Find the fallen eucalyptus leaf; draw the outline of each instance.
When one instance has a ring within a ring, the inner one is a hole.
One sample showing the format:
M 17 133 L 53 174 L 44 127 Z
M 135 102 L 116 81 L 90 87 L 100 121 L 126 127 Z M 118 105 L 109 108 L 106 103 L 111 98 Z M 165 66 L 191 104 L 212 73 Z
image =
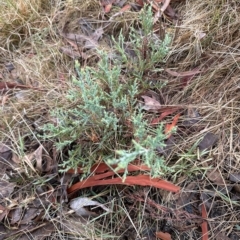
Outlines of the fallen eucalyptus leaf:
M 158 110 L 162 108 L 161 104 L 156 100 L 153 98 L 143 95 L 144 96 L 141 96 L 144 100 L 145 103 L 143 107 L 142 108 L 147 111 L 154 111 Z
M 15 186 L 16 186 L 15 183 L 8 182 L 1 179 L 0 182 L 0 190 L 1 188 L 0 194 L 0 198 L 4 198 L 9 197 L 14 190 Z
M 100 207 L 107 212 L 111 212 L 111 210 L 110 209 L 106 207 L 102 204 L 96 201 L 94 201 L 86 197 L 81 197 L 73 199 L 70 203 L 70 207 L 75 211 L 78 216 L 85 216 L 83 217 L 89 216 L 96 215 L 96 213 L 88 211 L 83 207 L 92 206 L 96 206 Z
M 207 176 L 210 180 L 216 184 L 221 185 L 225 184 L 224 180 L 219 169 L 217 168 L 214 169 L 210 171 L 210 169 L 207 173 Z
M 210 132 L 208 132 L 200 142 L 198 145 L 200 151 L 209 150 L 210 150 L 210 148 L 214 146 L 218 139 L 218 137 L 214 134 Z

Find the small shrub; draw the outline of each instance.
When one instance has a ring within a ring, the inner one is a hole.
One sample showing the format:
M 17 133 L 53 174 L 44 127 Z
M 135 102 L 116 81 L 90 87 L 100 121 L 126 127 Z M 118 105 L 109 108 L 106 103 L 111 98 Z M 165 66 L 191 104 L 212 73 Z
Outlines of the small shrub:
M 79 165 L 85 168 L 87 174 L 91 167 L 95 162 L 103 160 L 109 164 L 117 164 L 118 168 L 126 168 L 129 163 L 139 158 L 152 169 L 152 176 L 159 175 L 169 170 L 166 166 L 163 159 L 157 155 L 155 149 L 160 146 L 164 146 L 165 135 L 163 133 L 161 125 L 156 129 L 149 127 L 145 118 L 144 113 L 137 104 L 137 96 L 142 90 L 152 88 L 144 80 L 144 73 L 152 68 L 161 61 L 163 61 L 168 51 L 168 46 L 170 42 L 169 36 L 166 36 L 165 40 L 157 42 L 152 39 L 152 22 L 151 9 L 145 9 L 147 14 L 140 15 L 143 29 L 143 34 L 138 33 L 135 29 L 131 29 L 130 38 L 136 58 L 133 58 L 127 54 L 124 48 L 125 39 L 120 32 L 118 40 L 114 40 L 116 51 L 116 58 L 110 58 L 107 52 L 101 51 L 99 53 L 101 59 L 96 67 L 88 67 L 82 68 L 77 60 L 75 66 L 77 76 L 72 78 L 72 82 L 67 96 L 68 104 L 52 112 L 52 114 L 57 120 L 57 124 L 47 124 L 44 128 L 44 138 L 55 140 L 58 150 L 68 149 L 68 156 L 62 163 L 62 171 L 66 171 L 71 168 L 76 169 Z M 141 48 L 143 45 L 148 47 L 149 57 L 144 59 Z

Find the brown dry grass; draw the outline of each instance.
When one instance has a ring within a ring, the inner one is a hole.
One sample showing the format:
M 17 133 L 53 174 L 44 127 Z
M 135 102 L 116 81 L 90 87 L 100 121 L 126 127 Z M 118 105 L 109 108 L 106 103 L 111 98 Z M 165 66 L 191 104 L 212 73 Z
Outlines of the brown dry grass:
M 239 15 L 240 7 L 238 1 L 213 0 L 206 2 L 200 0 L 192 1 L 188 0 L 172 4 L 182 18 L 177 27 L 168 26 L 168 30 L 177 32 L 165 67 L 179 72 L 190 71 L 199 66 L 203 73 L 193 78 L 188 86 L 182 89 L 180 78 L 170 76 L 164 72 L 158 77 L 168 80 L 167 86 L 159 91 L 166 105 L 183 105 L 185 110 L 194 108 L 203 117 L 198 127 L 199 131 L 194 131 L 184 135 L 180 132 L 173 152 L 168 157 L 169 163 L 181 161 L 184 166 L 181 172 L 174 176 L 175 182 L 185 187 L 191 181 L 196 181 L 195 194 L 200 195 L 206 186 L 217 193 L 217 187 L 215 183 L 210 181 L 206 176 L 200 180 L 195 176 L 201 172 L 197 170 L 206 167 L 203 163 L 207 161 L 208 167 L 217 168 L 225 182 L 225 187 L 227 193 L 223 196 L 215 195 L 209 210 L 215 209 L 210 217 L 210 229 L 211 239 L 215 239 L 220 230 L 230 237 L 240 233 L 234 230 L 239 221 L 239 206 L 231 198 L 233 193 L 227 189 L 229 174 L 239 172 L 239 147 L 240 97 L 239 93 L 240 85 L 240 49 L 239 51 L 240 21 Z M 79 19 L 83 17 L 91 18 L 97 27 L 105 22 L 98 1 L 52 1 L 22 0 L 14 1 L 10 0 L 0 2 L 1 6 L 0 13 L 0 69 L 3 81 L 15 81 L 41 88 L 42 91 L 23 90 L 11 91 L 5 103 L 6 92 L 1 95 L 1 141 L 11 140 L 15 151 L 18 155 L 22 155 L 39 141 L 35 130 L 49 120 L 49 111 L 58 106 L 64 106 L 66 90 L 70 87 L 69 80 L 74 73 L 74 64 L 72 59 L 64 55 L 59 49 L 67 43 L 58 35 L 63 28 L 67 28 L 69 32 L 76 33 L 80 31 L 78 23 Z M 129 213 L 129 205 L 120 198 L 114 202 L 116 213 L 102 220 L 102 231 L 122 236 L 130 234 L 122 232 L 124 227 L 136 232 L 140 235 L 148 226 L 144 219 L 145 204 L 133 205 L 133 211 L 139 211 L 140 215 Z M 196 151 L 190 157 L 186 153 L 207 132 L 211 132 L 217 135 L 219 139 L 216 147 L 207 155 L 198 161 Z M 105 35 L 118 34 L 121 28 L 126 35 L 130 26 L 136 25 L 136 12 L 128 12 L 113 19 L 104 30 Z M 175 239 L 199 239 L 199 234 L 196 228 L 180 234 L 175 226 Z M 95 232 L 83 232 L 77 233 L 77 229 L 74 225 L 71 231 L 78 235 L 84 235 L 88 240 L 96 237 Z M 4 66 L 11 61 L 15 67 L 14 73 L 9 73 Z M 110 195 L 117 195 L 121 196 L 126 190 L 112 189 Z M 160 219 L 159 224 L 163 222 L 159 214 L 147 218 L 154 222 L 154 217 Z M 167 196 L 160 200 L 165 206 L 171 197 Z M 95 228 L 100 239 L 111 239 L 111 237 L 102 236 Z M 100 47 L 106 49 L 110 49 L 105 41 Z M 186 115 L 184 113 L 179 125 L 184 122 Z M 197 37 L 203 33 L 207 35 L 201 39 Z M 25 141 L 25 148 L 21 148 L 21 141 Z M 130 226 L 123 225 L 127 218 Z M 157 198 L 155 191 L 149 195 Z M 117 13 L 118 9 L 113 9 L 111 14 Z M 58 220 L 60 224 L 56 223 L 57 228 L 63 223 Z M 239 192 L 235 189 L 236 197 Z
M 239 163 L 239 123 L 240 119 L 239 108 L 240 99 L 239 92 L 240 55 L 238 38 L 240 33 L 239 27 L 240 21 L 238 15 L 240 4 L 234 1 L 212 1 L 208 2 L 198 1 L 187 1 L 187 3 L 181 6 L 180 11 L 184 13 L 182 22 L 179 26 L 179 31 L 173 44 L 173 48 L 169 60 L 169 66 L 178 70 L 179 72 L 192 70 L 196 67 L 200 67 L 204 72 L 200 75 L 194 78 L 189 85 L 182 91 L 177 91 L 173 88 L 168 88 L 162 94 L 166 96 L 167 91 L 167 104 L 182 105 L 192 109 L 196 109 L 202 117 L 200 131 L 191 133 L 185 138 L 181 137 L 180 144 L 176 147 L 176 151 L 183 154 L 199 139 L 208 132 L 215 133 L 219 138 L 218 144 L 204 160 L 198 162 L 196 156 L 192 158 L 188 156 L 188 161 L 192 161 L 192 166 L 202 167 L 205 160 L 208 166 L 219 170 L 218 174 L 225 180 L 225 190 L 229 184 L 229 174 L 238 173 Z M 231 193 L 226 190 L 227 200 L 223 201 L 221 206 L 227 214 L 214 218 L 215 223 L 210 224 L 211 239 L 216 239 L 219 230 L 229 234 L 236 223 L 237 215 L 239 210 L 237 205 L 232 204 L 230 199 Z M 206 177 L 206 182 L 203 187 L 200 182 L 199 190 L 204 189 L 204 186 L 209 186 L 217 192 L 216 186 Z M 216 206 L 213 202 L 218 201 L 216 197 L 212 203 L 211 210 L 218 215 L 218 211 Z M 170 81 L 174 87 L 181 80 L 175 77 Z M 206 35 L 202 40 L 197 39 L 198 33 L 205 33 Z M 232 239 L 234 234 L 230 235 Z M 178 180 L 182 181 L 182 177 Z

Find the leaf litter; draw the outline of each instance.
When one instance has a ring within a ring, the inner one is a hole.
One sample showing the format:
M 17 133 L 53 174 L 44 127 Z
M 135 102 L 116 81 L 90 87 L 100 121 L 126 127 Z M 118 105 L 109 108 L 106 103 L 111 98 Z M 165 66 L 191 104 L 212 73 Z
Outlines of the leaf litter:
M 210 132 L 209 132 L 205 134 L 203 138 L 198 145 L 200 151 L 208 150 L 216 144 L 218 140 L 218 137 L 214 134 Z
M 101 164 L 101 165 L 96 167 L 94 170 L 95 175 L 90 177 L 71 186 L 68 190 L 69 194 L 78 190 L 88 187 L 114 184 L 129 185 L 151 186 L 173 192 L 177 192 L 181 189 L 180 188 L 167 181 L 159 179 L 160 178 L 151 178 L 147 175 L 127 176 L 124 181 L 121 177 L 119 177 L 108 179 L 110 177 L 115 175 L 115 172 L 105 164 Z M 128 172 L 131 172 L 139 170 L 148 170 L 150 169 L 146 166 L 142 165 L 129 165 L 127 169 Z M 116 172 L 118 173 L 122 173 L 126 170 L 122 169 L 121 169 Z M 104 173 L 100 173 L 102 172 L 101 168 L 105 169 Z M 69 170 L 69 172 L 74 172 L 74 170 Z M 81 169 L 78 170 L 81 172 Z
M 166 140 L 166 148 L 157 149 L 161 155 L 169 156 L 173 145 L 177 146 L 181 154 L 198 141 L 195 134 L 200 132 L 202 126 L 211 124 L 215 130 L 224 132 L 222 136 L 208 132 L 198 144 L 199 154 L 209 152 L 199 159 L 195 155 L 192 159 L 188 156 L 183 160 L 191 162 L 193 166 L 201 166 L 207 161 L 209 169 L 205 172 L 199 171 L 188 178 L 189 174 L 183 163 L 182 176 L 176 176 L 178 184 L 174 185 L 165 180 L 157 179 L 150 179 L 146 174 L 149 170 L 146 166 L 130 165 L 128 171 L 134 175 L 126 179 L 125 184 L 134 185 L 134 191 L 127 195 L 122 180 L 122 172 L 115 173 L 106 165 L 93 166 L 88 177 L 79 175 L 83 173 L 80 167 L 77 172 L 71 170 L 64 176 L 59 176 L 57 165 L 60 158 L 58 154 L 46 157 L 47 153 L 39 143 L 32 147 L 24 149 L 24 153 L 18 154 L 11 144 L 4 144 L 0 146 L 1 184 L 3 190 L 1 194 L 0 217 L 2 223 L 6 225 L 10 223 L 12 229 L 18 225 L 18 229 L 10 232 L 2 226 L 3 239 L 18 236 L 22 239 L 27 239 L 25 232 L 29 233 L 28 237 L 36 239 L 44 239 L 52 234 L 56 229 L 52 222 L 61 220 L 63 230 L 75 229 L 74 231 L 88 225 L 89 221 L 69 215 L 68 219 L 63 217 L 69 213 L 63 209 L 58 209 L 57 204 L 65 202 L 78 200 L 76 192 L 90 194 L 86 191 L 106 191 L 106 186 L 114 185 L 121 194 L 112 195 L 113 199 L 117 198 L 123 200 L 127 196 L 132 200 L 132 205 L 128 209 L 129 201 L 124 207 L 131 213 L 131 209 L 135 207 L 136 200 L 144 204 L 147 209 L 144 218 L 150 220 L 157 219 L 170 225 L 171 230 L 156 224 L 155 235 L 160 238 L 170 239 L 176 236 L 171 232 L 178 231 L 180 237 L 189 232 L 194 239 L 208 239 L 212 238 L 221 239 L 236 239 L 238 217 L 233 214 L 230 218 L 227 213 L 233 213 L 232 208 L 239 212 L 234 199 L 238 199 L 238 193 L 233 186 L 229 186 L 229 181 L 236 186 L 239 182 L 237 151 L 232 151 L 238 133 L 237 128 L 229 127 L 229 116 L 238 109 L 233 105 L 229 105 L 231 95 L 236 96 L 236 87 L 230 87 L 238 85 L 238 78 L 234 77 L 234 65 L 237 61 L 229 49 L 237 49 L 234 36 L 229 29 L 234 28 L 234 21 L 230 27 L 221 19 L 220 30 L 225 34 L 224 27 L 229 32 L 229 38 L 224 35 L 222 42 L 219 36 L 220 32 L 211 34 L 213 30 L 210 25 L 209 33 L 200 29 L 206 29 L 199 26 L 198 14 L 204 14 L 208 22 L 205 6 L 202 10 L 202 2 L 189 3 L 186 16 L 179 21 L 178 8 L 181 13 L 185 11 L 183 5 L 177 1 L 135 1 L 100 1 L 103 10 L 92 14 L 86 11 L 86 15 L 97 16 L 99 22 L 97 27 L 89 28 L 84 32 L 80 33 L 68 27 L 67 31 L 60 31 L 62 37 L 63 53 L 75 59 L 81 59 L 87 64 L 94 62 L 97 50 L 102 47 L 101 39 L 106 37 L 109 33 L 108 26 L 112 26 L 110 21 L 120 22 L 119 18 L 124 16 L 127 23 L 129 12 L 134 19 L 134 13 L 148 3 L 152 3 L 155 20 L 161 22 L 163 19 L 178 24 L 172 44 L 177 43 L 179 53 L 173 51 L 165 69 L 166 75 L 160 74 L 158 79 L 173 77 L 173 86 L 180 79 L 181 88 L 173 89 L 162 88 L 161 93 L 165 98 L 164 104 L 153 97 L 143 95 L 144 103 L 143 108 L 149 116 L 151 125 L 165 124 L 163 120 L 167 117 L 172 120 L 165 127 L 165 133 L 169 136 Z M 11 81 L 0 83 L 1 90 L 10 96 L 12 90 L 42 90 L 31 86 L 31 80 L 26 85 Z M 163 198 L 162 188 L 181 194 L 181 200 L 177 199 L 177 210 L 169 197 L 167 203 L 168 207 L 159 205 Z M 145 185 L 157 188 L 158 194 L 142 195 L 136 194 L 139 189 L 149 191 L 149 187 L 137 187 L 137 185 Z M 208 56 L 214 65 L 210 66 L 211 74 L 199 67 Z M 219 225 L 207 220 L 211 218 L 222 221 L 227 231 L 219 235 Z M 192 109 L 192 113 L 174 115 L 179 109 Z M 12 101 L 11 97 L 2 101 L 4 108 Z M 223 10 L 219 4 L 210 6 L 218 12 Z M 15 64 L 4 65 L 10 73 Z M 167 32 L 172 30 L 168 23 L 164 22 Z M 224 134 L 231 140 L 223 144 Z M 54 98 L 55 82 L 50 91 Z M 198 125 L 199 121 L 203 125 L 194 129 L 191 125 Z M 5 81 L 5 74 L 1 71 L 0 78 Z M 189 180 L 193 181 L 184 189 L 184 184 Z M 238 120 L 233 118 L 231 124 L 235 126 Z M 229 60 L 227 55 L 232 55 L 234 64 Z M 202 229 L 202 236 L 197 229 L 199 225 Z M 221 143 L 223 147 L 220 152 L 217 148 Z M 201 48 L 203 55 L 199 55 L 199 43 Z M 102 221 L 101 229 L 108 225 Z M 28 190 L 35 188 L 36 192 L 32 193 Z M 83 236 L 87 236 L 83 229 L 81 229 Z M 140 213 L 138 205 L 135 213 Z M 215 119 L 222 119 L 218 124 Z M 83 198 L 91 203 L 90 198 Z M 221 48 L 214 47 L 219 43 Z M 223 55 L 219 55 L 220 51 L 224 51 Z M 5 130 L 1 123 L 1 131 Z M 77 16 L 70 14 L 72 19 Z M 111 20 L 105 25 L 100 24 Z M 172 133 L 177 128 L 177 134 Z M 182 144 L 178 145 L 180 137 Z M 179 157 L 177 152 L 173 157 Z M 95 201 L 96 206 L 101 201 Z M 232 43 L 226 42 L 231 38 Z M 51 146 L 47 151 L 52 152 Z M 225 155 L 232 155 L 230 159 Z M 229 129 L 232 135 L 227 134 Z M 25 202 L 27 207 L 21 205 Z M 161 211 L 158 215 L 156 209 Z M 230 73 L 229 66 L 233 69 Z M 23 173 L 28 172 L 28 177 Z M 33 202 L 38 198 L 38 203 Z M 190 237 L 185 235 L 185 240 Z M 170 69 L 178 69 L 176 72 Z M 28 52 L 27 56 L 33 54 Z M 217 99 L 219 105 L 216 107 Z
M 70 208 L 75 211 L 75 213 L 79 216 L 85 217 L 91 216 L 95 216 L 98 214 L 90 210 L 84 209 L 89 206 L 96 206 L 101 208 L 107 212 L 111 212 L 111 210 L 98 202 L 85 197 L 78 197 L 80 198 L 76 198 L 72 200 L 71 200 L 70 204 Z
M 161 105 L 158 101 L 153 98 L 152 98 L 148 96 L 142 95 L 144 96 L 140 96 L 144 99 L 144 106 L 142 108 L 147 111 L 156 111 L 160 109 L 161 109 L 162 106 Z

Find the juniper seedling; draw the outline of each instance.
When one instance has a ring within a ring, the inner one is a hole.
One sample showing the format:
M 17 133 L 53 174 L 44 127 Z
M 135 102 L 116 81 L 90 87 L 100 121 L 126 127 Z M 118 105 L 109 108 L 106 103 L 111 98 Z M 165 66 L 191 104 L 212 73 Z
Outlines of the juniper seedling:
M 67 96 L 68 104 L 52 112 L 53 116 L 58 119 L 57 125 L 47 124 L 44 128 L 44 137 L 55 141 L 58 150 L 68 149 L 68 153 L 62 163 L 62 171 L 66 171 L 71 168 L 76 169 L 79 165 L 88 173 L 92 165 L 96 162 L 102 160 L 110 164 L 117 164 L 118 168 L 126 168 L 129 163 L 139 158 L 152 169 L 152 176 L 160 175 L 170 170 L 166 167 L 163 159 L 157 155 L 155 149 L 160 146 L 164 147 L 164 139 L 166 138 L 161 125 L 156 129 L 149 127 L 145 119 L 143 111 L 137 105 L 137 96 L 143 88 L 151 88 L 148 83 L 144 83 L 144 72 L 150 69 L 163 60 L 168 52 L 168 46 L 171 40 L 167 35 L 164 41 L 157 42 L 153 40 L 152 36 L 153 18 L 151 13 L 151 9 L 145 9 L 147 14 L 142 14 L 140 18 L 142 23 L 143 31 L 143 35 L 138 33 L 139 32 L 131 28 L 130 37 L 138 61 L 136 61 L 126 54 L 124 47 L 125 40 L 121 32 L 117 42 L 115 39 L 115 46 L 118 57 L 115 59 L 110 59 L 107 53 L 103 51 L 99 51 L 101 59 L 96 67 L 88 67 L 82 68 L 77 60 L 75 63 L 76 75 L 72 78 L 72 82 Z M 150 54 L 148 58 L 144 60 L 140 46 L 145 45 L 146 39 Z M 128 72 L 126 81 L 120 81 L 124 77 L 122 68 L 127 68 L 125 72 Z

